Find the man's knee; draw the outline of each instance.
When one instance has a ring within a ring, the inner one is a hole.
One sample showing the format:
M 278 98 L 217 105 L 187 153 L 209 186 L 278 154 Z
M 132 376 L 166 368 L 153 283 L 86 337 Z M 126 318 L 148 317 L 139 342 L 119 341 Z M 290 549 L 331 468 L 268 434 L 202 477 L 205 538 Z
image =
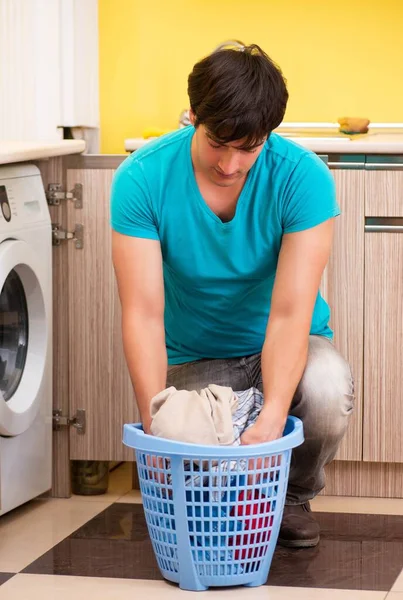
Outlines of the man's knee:
M 350 367 L 328 339 L 318 336 L 310 336 L 309 351 L 306 367 L 295 396 L 295 404 L 300 406 L 301 413 L 316 425 L 317 433 L 339 436 L 340 431 L 344 430 L 347 425 L 347 418 L 351 414 L 354 403 L 354 385 Z

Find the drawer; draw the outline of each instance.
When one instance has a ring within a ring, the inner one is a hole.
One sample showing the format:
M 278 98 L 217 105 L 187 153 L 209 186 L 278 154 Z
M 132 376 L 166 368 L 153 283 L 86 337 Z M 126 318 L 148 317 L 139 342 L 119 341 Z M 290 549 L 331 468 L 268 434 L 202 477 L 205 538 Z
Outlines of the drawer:
M 365 172 L 365 217 L 403 217 L 403 163 L 400 168 L 392 170 L 374 170 Z

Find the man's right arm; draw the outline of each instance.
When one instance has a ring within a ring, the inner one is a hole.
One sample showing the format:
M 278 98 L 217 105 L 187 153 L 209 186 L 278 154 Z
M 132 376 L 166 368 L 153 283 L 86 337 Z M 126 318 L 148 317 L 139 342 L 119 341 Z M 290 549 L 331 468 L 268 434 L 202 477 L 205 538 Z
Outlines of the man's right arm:
M 164 288 L 161 250 L 159 241 L 128 236 L 112 231 L 112 255 L 122 309 L 122 329 L 124 350 L 144 429 L 148 434 L 151 425 L 150 402 L 153 397 L 166 387 L 167 369 L 167 355 L 165 343 L 164 314 Z

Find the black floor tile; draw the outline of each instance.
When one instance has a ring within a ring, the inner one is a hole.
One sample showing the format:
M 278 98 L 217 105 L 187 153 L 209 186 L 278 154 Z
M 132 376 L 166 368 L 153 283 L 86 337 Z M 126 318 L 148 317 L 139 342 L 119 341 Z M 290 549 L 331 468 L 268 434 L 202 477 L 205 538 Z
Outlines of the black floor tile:
M 14 573 L 1 573 L 0 571 L 0 585 L 4 583 L 14 576 L 16 574 Z
M 67 538 L 26 568 L 23 573 L 70 575 L 79 576 L 158 580 L 162 578 L 155 559 L 150 541 L 144 542 L 130 542 L 118 539 L 87 539 Z
M 320 544 L 316 548 L 299 550 L 276 548 L 268 580 L 268 585 L 389 591 L 403 567 L 403 517 L 394 516 L 316 513 L 322 532 Z M 117 503 L 105 510 L 26 568 L 24 572 L 28 573 L 147 579 L 161 579 L 148 534 L 142 505 Z

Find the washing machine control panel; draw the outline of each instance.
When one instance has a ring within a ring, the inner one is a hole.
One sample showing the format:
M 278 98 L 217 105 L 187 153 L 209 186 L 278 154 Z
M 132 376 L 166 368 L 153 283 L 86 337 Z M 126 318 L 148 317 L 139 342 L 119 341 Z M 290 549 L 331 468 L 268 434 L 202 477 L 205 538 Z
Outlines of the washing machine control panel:
M 7 193 L 6 186 L 2 185 L 0 185 L 0 206 L 2 214 L 5 220 L 9 222 L 11 219 L 11 210 L 9 202 Z
M 0 167 L 0 228 L 7 231 L 9 222 L 13 229 L 22 227 L 26 225 L 41 222 L 50 219 L 47 202 L 40 174 L 38 169 L 32 165 L 11 166 L 5 166 Z

